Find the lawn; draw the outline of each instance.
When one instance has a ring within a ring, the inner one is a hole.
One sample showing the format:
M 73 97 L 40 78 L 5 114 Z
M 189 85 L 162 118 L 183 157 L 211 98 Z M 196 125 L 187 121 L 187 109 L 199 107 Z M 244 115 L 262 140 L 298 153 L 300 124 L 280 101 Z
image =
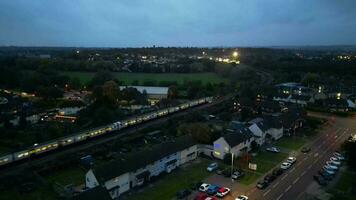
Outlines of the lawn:
M 260 176 L 266 173 L 272 169 L 279 166 L 279 163 L 283 161 L 289 155 L 286 153 L 275 153 L 263 151 L 259 151 L 256 156 L 252 157 L 250 161 L 249 162 L 257 164 L 257 170 L 255 171 L 248 169 L 248 162 L 242 160 L 241 159 L 237 160 L 237 167 L 239 168 L 243 168 L 245 172 L 245 176 L 240 179 L 239 182 L 245 185 L 247 185 L 251 184 L 257 180 Z
M 276 146 L 292 150 L 297 150 L 301 148 L 306 142 L 306 140 L 300 137 L 283 137 L 275 143 Z
M 257 168 L 256 172 L 263 174 L 267 172 L 273 168 L 281 162 L 286 158 L 287 158 L 288 154 L 284 153 L 275 153 L 263 151 L 260 152 L 256 155 L 258 156 L 253 157 L 251 162 L 257 164 Z
M 333 194 L 333 196 L 332 200 L 334 199 L 336 200 L 337 199 L 354 200 L 355 198 L 355 193 L 353 196 L 351 192 L 353 185 L 355 188 L 356 180 L 356 172 L 354 172 L 347 170 L 342 173 L 340 179 L 339 179 L 334 187 L 330 189 L 329 193 Z
M 71 184 L 76 185 L 84 184 L 85 178 L 85 171 L 82 169 L 76 166 L 68 168 L 66 168 L 57 170 L 51 174 L 45 176 L 44 178 L 49 182 L 53 184 L 54 183 L 64 186 Z
M 58 195 L 50 188 L 45 186 L 39 186 L 35 191 L 28 193 L 24 194 L 20 194 L 17 190 L 13 189 L 4 191 L 0 191 L 0 199 L 7 200 L 7 199 L 16 200 L 54 200 L 58 199 Z
M 154 81 L 157 85 L 161 82 L 170 82 L 175 81 L 180 85 L 187 81 L 201 81 L 203 85 L 209 82 L 212 83 L 219 83 L 223 82 L 226 83 L 227 79 L 220 77 L 214 73 L 134 73 L 116 72 L 111 73 L 120 81 L 124 82 L 125 85 L 131 85 L 133 81 L 138 81 L 138 85 L 143 85 L 147 81 Z M 95 73 L 91 72 L 62 72 L 70 77 L 78 77 L 82 83 L 86 84 L 94 77 Z
M 156 200 L 158 199 L 163 200 L 170 199 L 174 198 L 177 192 L 178 191 L 185 188 L 189 188 L 193 182 L 201 181 L 205 178 L 211 175 L 206 169 L 207 165 L 208 165 L 209 161 L 201 159 L 200 158 L 200 162 L 192 164 L 186 167 L 181 167 L 170 174 L 166 175 L 163 177 L 158 178 L 157 182 L 153 182 L 153 186 L 145 186 L 144 190 L 141 192 L 129 197 L 130 200 L 144 199 L 147 200 Z

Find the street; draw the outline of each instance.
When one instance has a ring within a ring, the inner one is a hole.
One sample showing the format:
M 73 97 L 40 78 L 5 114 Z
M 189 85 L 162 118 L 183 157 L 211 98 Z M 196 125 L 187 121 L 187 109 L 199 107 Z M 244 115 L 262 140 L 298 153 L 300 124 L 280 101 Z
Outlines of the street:
M 306 154 L 300 153 L 297 156 L 297 161 L 291 168 L 286 171 L 270 184 L 267 188 L 260 190 L 256 188 L 256 182 L 246 187 L 237 183 L 226 185 L 232 189 L 230 195 L 226 196 L 224 199 L 234 200 L 238 195 L 245 195 L 249 197 L 249 199 L 256 200 L 262 199 L 273 200 L 280 200 L 303 199 L 307 196 L 306 192 L 307 188 L 314 184 L 314 185 L 318 185 L 313 179 L 313 175 L 317 174 L 327 160 L 329 160 L 335 150 L 339 149 L 340 145 L 350 136 L 350 134 L 355 132 L 356 128 L 355 118 L 343 118 L 339 117 L 322 115 L 318 117 L 327 117 L 331 123 L 323 128 L 317 137 L 305 145 L 311 148 L 310 152 Z M 261 176 L 259 180 L 263 178 L 265 176 Z

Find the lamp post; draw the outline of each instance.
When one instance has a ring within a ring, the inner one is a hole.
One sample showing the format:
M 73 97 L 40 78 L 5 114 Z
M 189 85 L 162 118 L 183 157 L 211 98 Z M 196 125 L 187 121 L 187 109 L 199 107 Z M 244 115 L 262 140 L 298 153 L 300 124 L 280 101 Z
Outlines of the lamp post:
M 231 162 L 231 173 L 230 177 L 233 183 L 232 175 L 233 173 L 233 167 L 234 155 L 235 154 L 231 153 L 232 158 L 230 159 L 232 159 Z

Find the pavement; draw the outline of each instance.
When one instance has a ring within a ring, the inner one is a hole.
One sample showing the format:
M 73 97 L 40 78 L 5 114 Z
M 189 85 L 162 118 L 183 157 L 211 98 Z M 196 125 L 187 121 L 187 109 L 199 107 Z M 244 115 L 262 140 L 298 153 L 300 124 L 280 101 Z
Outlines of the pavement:
M 356 118 L 348 118 L 338 117 L 327 114 L 310 113 L 310 115 L 320 117 L 326 118 L 330 121 L 329 125 L 323 127 L 319 134 L 305 145 L 310 147 L 311 151 L 306 154 L 300 153 L 296 156 L 297 161 L 291 168 L 286 171 L 275 180 L 266 188 L 264 190 L 260 190 L 255 187 L 256 183 L 246 186 L 242 185 L 237 182 L 231 182 L 231 179 L 225 178 L 217 175 L 213 175 L 208 179 L 209 183 L 216 184 L 222 186 L 228 187 L 232 189 L 229 195 L 224 198 L 224 200 L 234 200 L 237 196 L 242 194 L 248 196 L 250 200 L 258 200 L 262 199 L 267 200 L 299 200 L 308 199 L 312 195 L 321 194 L 322 189 L 313 179 L 313 175 L 317 174 L 327 160 L 329 160 L 335 150 L 339 149 L 341 144 L 349 137 L 351 133 L 356 133 Z M 328 197 L 322 198 L 327 199 Z

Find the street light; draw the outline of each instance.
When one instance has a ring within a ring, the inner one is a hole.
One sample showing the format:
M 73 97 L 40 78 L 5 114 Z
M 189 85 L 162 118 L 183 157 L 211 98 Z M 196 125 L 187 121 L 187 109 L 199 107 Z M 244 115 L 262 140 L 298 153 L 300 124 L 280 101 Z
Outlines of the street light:
M 232 55 L 233 55 L 234 59 L 235 58 L 238 56 L 238 52 L 236 51 L 234 51 Z
M 230 177 L 232 180 L 233 181 L 232 177 L 233 171 L 233 167 L 234 155 L 235 154 L 231 153 L 232 157 L 231 166 L 231 173 Z

